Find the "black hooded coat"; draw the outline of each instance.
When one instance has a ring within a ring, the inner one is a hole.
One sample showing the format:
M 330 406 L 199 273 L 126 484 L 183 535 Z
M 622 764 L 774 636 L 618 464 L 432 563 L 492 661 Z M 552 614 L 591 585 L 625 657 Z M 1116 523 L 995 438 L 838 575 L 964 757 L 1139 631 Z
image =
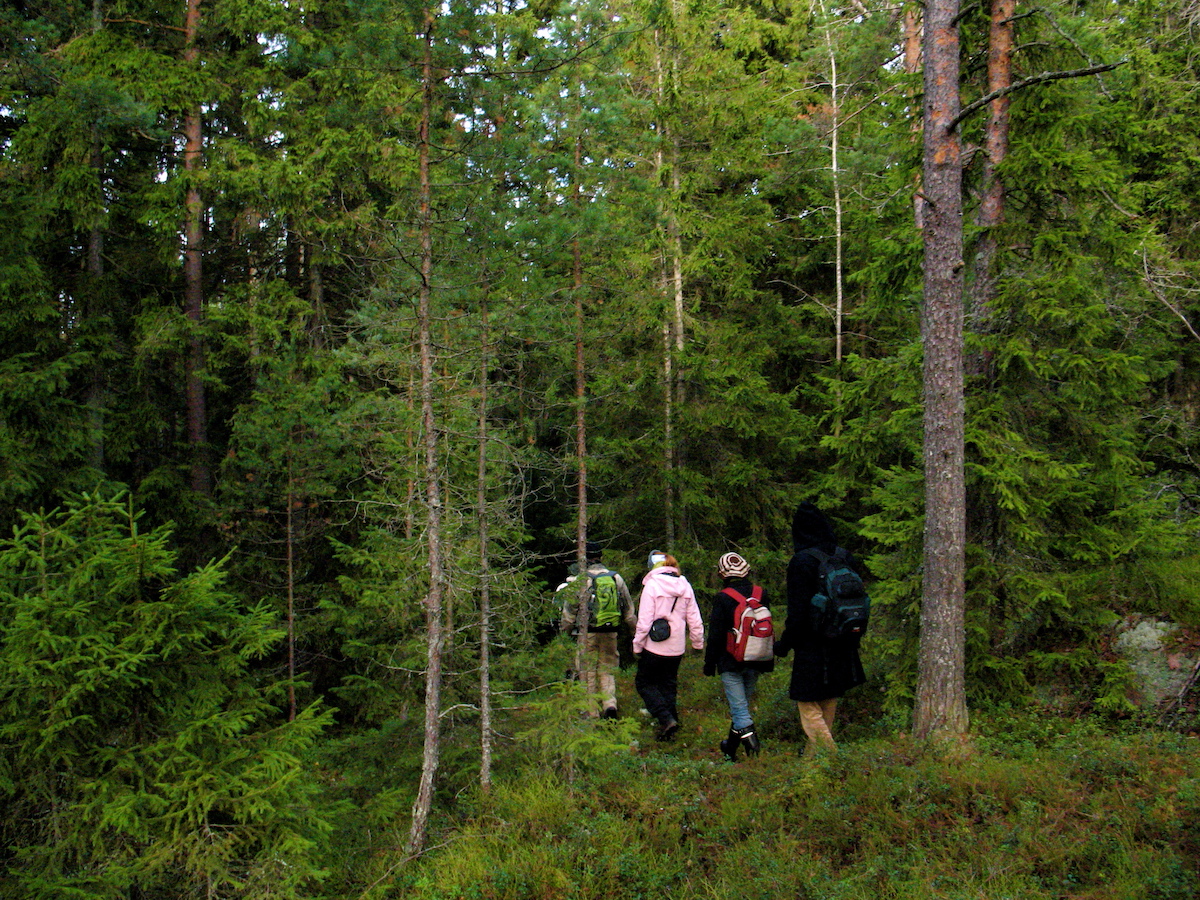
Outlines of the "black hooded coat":
M 806 501 L 796 511 L 792 525 L 794 554 L 787 569 L 787 618 L 782 637 L 776 644 L 776 654 L 782 656 L 795 651 L 788 695 L 793 701 L 814 702 L 840 697 L 848 690 L 865 682 L 865 675 L 860 659 L 857 639 L 831 641 L 820 636 L 816 631 L 811 599 L 820 588 L 818 559 L 805 551 L 812 547 L 831 556 L 837 548 L 831 523 L 814 505 Z M 857 562 L 851 557 L 850 564 L 858 570 Z

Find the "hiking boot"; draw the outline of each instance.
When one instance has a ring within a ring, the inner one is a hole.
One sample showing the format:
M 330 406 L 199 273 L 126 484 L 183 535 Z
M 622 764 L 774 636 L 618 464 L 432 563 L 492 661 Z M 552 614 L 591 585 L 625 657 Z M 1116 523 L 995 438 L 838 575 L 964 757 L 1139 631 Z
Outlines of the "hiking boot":
M 761 748 L 761 743 L 756 733 L 755 727 L 753 724 L 737 731 L 736 733 L 748 757 L 749 756 L 756 756 Z M 735 732 L 731 732 L 731 740 L 733 733 Z
M 731 726 L 728 737 L 720 741 L 720 749 L 724 756 L 731 762 L 736 761 L 739 743 L 741 736 L 739 732 Z
M 660 721 L 660 728 L 657 735 L 658 740 L 664 742 L 669 742 L 674 740 L 675 735 L 679 728 L 679 722 L 671 716 Z

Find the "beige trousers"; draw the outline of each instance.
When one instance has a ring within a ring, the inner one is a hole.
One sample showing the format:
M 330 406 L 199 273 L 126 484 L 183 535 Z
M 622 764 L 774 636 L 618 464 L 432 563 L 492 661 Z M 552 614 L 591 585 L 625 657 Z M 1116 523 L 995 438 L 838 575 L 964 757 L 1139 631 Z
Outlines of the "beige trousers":
M 838 699 L 833 698 L 816 702 L 807 702 L 801 701 L 797 703 L 800 721 L 808 740 L 805 752 L 809 755 L 822 749 L 835 750 L 836 746 L 832 734 L 832 730 Z
M 590 695 L 598 695 L 601 701 L 601 709 L 605 710 L 617 707 L 616 694 L 616 679 L 615 674 L 618 667 L 618 655 L 617 632 L 601 633 L 589 632 L 586 638 L 584 667 L 586 687 Z

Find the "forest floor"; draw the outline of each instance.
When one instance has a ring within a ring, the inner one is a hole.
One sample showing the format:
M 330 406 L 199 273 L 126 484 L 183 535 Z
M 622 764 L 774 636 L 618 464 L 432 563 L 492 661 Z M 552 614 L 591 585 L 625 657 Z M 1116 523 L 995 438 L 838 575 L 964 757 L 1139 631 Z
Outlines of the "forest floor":
M 631 667 L 618 677 L 622 718 L 613 722 L 582 718 L 569 699 L 529 705 L 497 762 L 494 785 L 488 794 L 463 786 L 448 795 L 430 851 L 416 864 L 393 869 L 382 879 L 366 876 L 354 896 L 424 900 L 482 900 L 683 898 L 834 900 L 1137 900 L 1200 897 L 1200 744 L 1195 737 L 1092 718 L 1063 718 L 1035 708 L 975 711 L 970 740 L 938 754 L 922 748 L 881 713 L 879 689 L 870 683 L 846 699 L 837 721 L 838 753 L 806 758 L 793 704 L 786 698 L 788 665 L 761 679 L 756 716 L 764 740 L 760 755 L 728 763 L 717 748 L 729 725 L 719 679 L 701 677 L 699 656 L 688 656 L 680 672 L 681 730 L 671 743 L 659 743 L 633 692 Z

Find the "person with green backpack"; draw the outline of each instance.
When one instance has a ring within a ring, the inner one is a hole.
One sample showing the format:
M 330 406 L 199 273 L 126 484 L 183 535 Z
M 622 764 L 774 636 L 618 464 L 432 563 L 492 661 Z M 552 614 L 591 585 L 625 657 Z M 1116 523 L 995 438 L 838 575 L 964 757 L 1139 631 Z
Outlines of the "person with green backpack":
M 618 666 L 618 632 L 622 622 L 632 631 L 637 623 L 630 592 L 621 575 L 601 564 L 602 550 L 598 543 L 589 541 L 586 546 L 587 569 L 586 576 L 589 582 L 589 592 L 587 632 L 584 650 L 584 669 L 582 673 L 589 695 L 600 695 L 600 711 L 592 714 L 615 719 L 619 716 L 616 692 L 616 673 Z M 565 590 L 577 578 L 572 575 L 556 589 L 563 597 L 560 632 L 568 635 L 576 631 L 579 598 L 577 590 Z

